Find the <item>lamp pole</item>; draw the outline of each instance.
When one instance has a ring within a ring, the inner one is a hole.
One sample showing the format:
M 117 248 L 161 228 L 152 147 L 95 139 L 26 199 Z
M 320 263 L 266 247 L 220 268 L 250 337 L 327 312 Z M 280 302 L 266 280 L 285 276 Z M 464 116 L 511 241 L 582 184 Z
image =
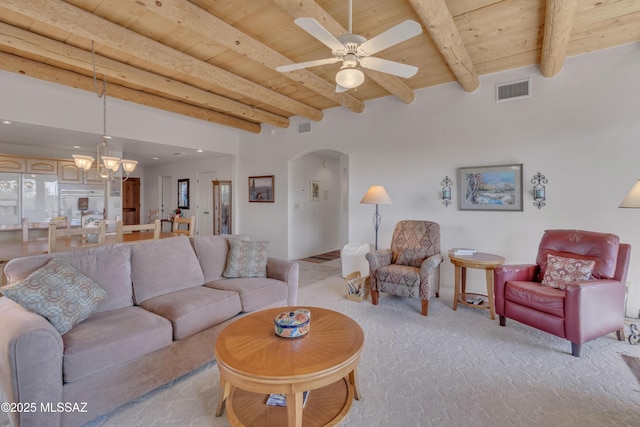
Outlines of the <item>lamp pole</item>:
M 376 208 L 373 217 L 372 216 L 375 232 L 375 250 L 379 249 L 378 248 L 378 229 L 381 222 L 381 216 L 378 209 L 378 204 L 375 204 Z

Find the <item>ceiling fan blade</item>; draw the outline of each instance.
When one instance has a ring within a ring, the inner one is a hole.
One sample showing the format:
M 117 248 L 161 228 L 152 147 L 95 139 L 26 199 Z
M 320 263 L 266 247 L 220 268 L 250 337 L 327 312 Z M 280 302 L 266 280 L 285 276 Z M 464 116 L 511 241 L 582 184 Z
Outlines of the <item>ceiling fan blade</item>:
M 350 89 L 341 86 L 338 84 L 336 84 L 335 94 L 336 93 L 340 93 L 348 91 Z
M 422 27 L 418 22 L 411 20 L 407 20 L 363 43 L 357 49 L 359 55 L 366 56 L 372 55 L 394 45 L 416 36 L 422 32 Z
M 276 71 L 281 72 L 287 72 L 305 68 L 335 63 L 339 61 L 339 58 L 334 57 L 330 58 L 322 59 L 318 60 L 314 60 L 300 63 L 295 63 L 276 67 Z
M 405 78 L 413 77 L 418 72 L 418 67 L 375 57 L 366 57 L 359 60 L 361 66 L 365 68 L 390 74 Z
M 302 17 L 294 20 L 295 24 L 334 51 L 342 52 L 346 50 L 345 46 L 341 42 L 318 23 L 314 18 Z

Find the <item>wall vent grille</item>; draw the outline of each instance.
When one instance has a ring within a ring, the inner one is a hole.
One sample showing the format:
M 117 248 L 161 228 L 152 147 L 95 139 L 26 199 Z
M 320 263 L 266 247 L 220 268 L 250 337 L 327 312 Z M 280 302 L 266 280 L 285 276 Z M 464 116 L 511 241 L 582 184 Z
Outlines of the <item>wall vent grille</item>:
M 500 84 L 496 86 L 496 102 L 517 99 L 531 96 L 530 88 L 531 84 L 531 80 L 529 79 L 508 83 L 506 84 Z
M 298 133 L 304 133 L 311 132 L 311 122 L 306 122 L 304 123 L 300 123 L 298 126 Z

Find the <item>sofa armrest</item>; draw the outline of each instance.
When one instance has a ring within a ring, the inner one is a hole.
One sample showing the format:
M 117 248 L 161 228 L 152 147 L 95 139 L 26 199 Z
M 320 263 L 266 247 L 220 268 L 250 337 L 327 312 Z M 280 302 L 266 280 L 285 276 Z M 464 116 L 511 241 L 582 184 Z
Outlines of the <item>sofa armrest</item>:
M 270 278 L 279 280 L 287 283 L 288 291 L 287 304 L 292 306 L 297 304 L 297 297 L 299 274 L 299 264 L 296 262 L 276 258 L 268 257 L 267 264 L 267 277 Z
M 494 290 L 495 310 L 498 315 L 503 316 L 505 312 L 504 308 L 505 304 L 504 292 L 505 286 L 508 281 L 534 281 L 540 266 L 536 264 L 520 264 L 516 265 L 505 265 L 494 267 Z
M 565 291 L 565 330 L 566 338 L 574 343 L 579 344 L 623 328 L 624 324 L 624 317 L 625 284 L 616 280 L 591 280 L 567 283 Z
M 46 319 L 25 309 L 13 301 L 5 297 L 0 297 L 0 368 L 0 385 L 5 402 L 36 403 L 35 412 L 9 413 L 12 425 L 28 426 L 33 425 L 45 425 L 50 426 L 61 425 L 61 413 L 49 413 L 40 411 L 40 402 L 62 402 L 63 379 L 62 374 L 63 342 L 61 336 Z

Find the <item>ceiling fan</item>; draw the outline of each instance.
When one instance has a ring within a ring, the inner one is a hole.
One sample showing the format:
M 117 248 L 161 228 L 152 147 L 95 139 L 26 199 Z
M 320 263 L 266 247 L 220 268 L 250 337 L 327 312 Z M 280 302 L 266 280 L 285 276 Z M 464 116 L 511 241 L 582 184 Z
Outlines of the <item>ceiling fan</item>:
M 364 75 L 358 66 L 364 68 L 382 72 L 409 79 L 419 71 L 417 67 L 375 57 L 373 55 L 387 48 L 409 39 L 421 33 L 422 29 L 420 24 L 412 20 L 407 20 L 376 36 L 369 40 L 362 36 L 352 33 L 352 1 L 349 0 L 349 16 L 348 29 L 349 33 L 336 38 L 323 27 L 315 19 L 303 17 L 295 19 L 294 23 L 307 32 L 332 50 L 333 57 L 275 67 L 278 72 L 287 72 L 305 68 L 342 62 L 341 70 L 336 74 L 336 92 L 343 92 L 361 85 L 364 81 Z

